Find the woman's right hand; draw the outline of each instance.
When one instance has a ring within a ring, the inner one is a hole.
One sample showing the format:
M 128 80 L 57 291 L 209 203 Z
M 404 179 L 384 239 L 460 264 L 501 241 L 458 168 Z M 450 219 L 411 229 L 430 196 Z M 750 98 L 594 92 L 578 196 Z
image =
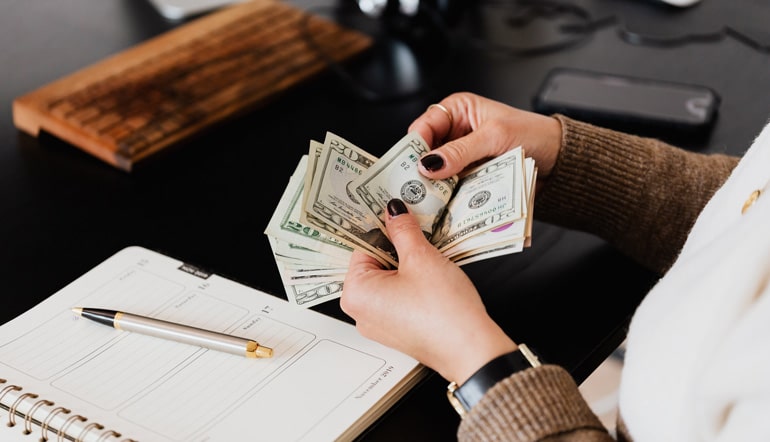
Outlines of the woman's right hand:
M 399 265 L 397 269 L 384 269 L 381 263 L 367 254 L 357 250 L 353 252 L 340 301 L 341 309 L 355 320 L 357 329 L 362 335 L 409 355 L 435 370 L 446 379 L 461 384 L 479 368 L 497 356 L 516 350 L 517 346 L 490 317 L 475 287 L 463 270 L 444 256 L 425 238 L 418 221 L 401 200 L 391 200 L 388 205 L 385 228 L 398 253 Z
M 555 118 L 515 108 L 500 102 L 467 92 L 459 92 L 448 96 L 439 103 L 451 116 L 437 106 L 430 107 L 409 126 L 409 131 L 417 131 L 434 150 L 421 159 L 419 169 L 424 176 L 434 179 L 443 179 L 458 174 L 467 168 L 502 154 L 513 148 L 521 145 L 526 156 L 533 158 L 538 169 L 538 181 L 547 177 L 555 164 L 561 144 L 562 131 L 559 121 Z

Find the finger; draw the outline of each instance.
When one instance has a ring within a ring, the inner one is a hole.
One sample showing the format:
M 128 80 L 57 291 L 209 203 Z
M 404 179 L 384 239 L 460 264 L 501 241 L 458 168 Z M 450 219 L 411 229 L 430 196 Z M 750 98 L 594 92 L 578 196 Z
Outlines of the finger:
M 421 254 L 427 249 L 436 250 L 425 237 L 417 218 L 409 212 L 403 201 L 399 199 L 392 199 L 387 204 L 388 216 L 386 223 L 386 228 L 391 241 L 396 249 L 399 259 L 399 266 L 407 261 L 415 254 Z
M 345 313 L 355 318 L 367 311 L 368 305 L 370 302 L 370 298 L 362 295 L 370 292 L 368 288 L 377 279 L 376 276 L 386 272 L 383 268 L 380 262 L 366 253 L 358 250 L 354 250 L 349 261 L 349 267 L 343 285 L 343 289 L 340 299 L 340 306 Z
M 448 127 L 441 127 L 444 125 L 449 125 L 447 119 L 436 112 L 431 111 L 423 114 L 410 125 L 408 131 L 411 132 L 417 132 L 426 142 L 428 146 L 435 147 L 440 144 L 442 140 L 446 138 Z
M 356 273 L 365 272 L 373 270 L 383 270 L 382 264 L 378 260 L 364 252 L 358 250 L 354 250 L 350 259 L 348 273 Z
M 505 131 L 497 130 L 492 123 L 482 130 L 477 130 L 434 149 L 420 159 L 418 167 L 422 175 L 432 179 L 444 179 L 458 174 L 468 167 L 482 160 L 499 155 L 516 146 Z

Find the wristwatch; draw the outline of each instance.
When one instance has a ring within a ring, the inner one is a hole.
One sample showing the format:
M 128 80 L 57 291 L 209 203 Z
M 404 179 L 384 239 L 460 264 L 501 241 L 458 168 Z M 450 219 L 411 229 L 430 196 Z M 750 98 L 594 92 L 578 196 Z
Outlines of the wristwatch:
M 463 419 L 470 410 L 483 396 L 487 391 L 500 381 L 513 373 L 529 368 L 541 366 L 541 362 L 538 356 L 524 344 L 519 344 L 516 351 L 499 356 L 483 366 L 460 386 L 453 381 L 448 386 L 447 395 L 449 402 Z

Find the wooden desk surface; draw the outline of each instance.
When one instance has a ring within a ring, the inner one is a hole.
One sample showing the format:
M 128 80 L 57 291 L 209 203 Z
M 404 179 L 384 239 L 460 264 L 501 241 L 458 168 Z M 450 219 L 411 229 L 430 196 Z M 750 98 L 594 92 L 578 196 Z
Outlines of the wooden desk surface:
M 403 135 L 409 123 L 429 105 L 455 90 L 469 90 L 527 109 L 533 94 L 551 67 L 569 66 L 704 84 L 716 89 L 723 99 L 713 135 L 706 143 L 687 147 L 701 151 L 740 153 L 747 147 L 770 115 L 770 102 L 761 95 L 770 85 L 770 59 L 761 29 L 770 17 L 770 8 L 752 1 L 710 2 L 682 11 L 659 7 L 655 2 L 583 0 L 573 2 L 596 18 L 614 18 L 566 49 L 528 56 L 487 52 L 488 45 L 477 45 L 462 32 L 469 30 L 501 44 L 537 44 L 540 38 L 507 28 L 508 14 L 477 4 L 451 40 L 455 49 L 445 61 L 437 39 L 420 46 L 420 29 L 363 20 L 348 7 L 334 14 L 342 22 L 359 26 L 383 43 L 354 70 L 370 87 L 390 92 L 408 92 L 415 83 L 429 86 L 401 100 L 369 101 L 351 94 L 348 85 L 330 72 L 288 91 L 280 100 L 235 119 L 126 174 L 64 142 L 45 136 L 35 138 L 19 132 L 11 122 L 12 99 L 174 27 L 160 18 L 148 4 L 138 0 L 49 2 L 44 0 L 11 1 L 0 16 L 0 64 L 3 68 L 0 114 L 0 262 L 5 303 L 0 312 L 0 323 L 11 319 L 125 246 L 138 244 L 182 259 L 282 297 L 283 288 L 275 266 L 264 230 L 284 188 L 286 180 L 311 139 L 321 139 L 329 129 L 378 156 Z M 510 334 L 537 347 L 547 360 L 567 366 L 578 381 L 584 379 L 623 338 L 625 323 L 655 278 L 594 237 L 535 222 L 532 247 L 524 253 L 468 265 L 467 269 L 492 313 Z M 361 439 L 389 441 L 408 435 L 414 440 L 452 440 L 459 420 L 444 397 L 445 382 L 435 375 L 414 391 Z M 710 39 L 674 44 L 685 29 L 699 35 L 711 35 L 727 27 L 735 32 Z M 337 303 L 328 303 L 316 309 L 344 319 Z M 638 45 L 626 40 L 634 36 L 668 44 Z M 393 33 L 404 40 L 386 39 Z

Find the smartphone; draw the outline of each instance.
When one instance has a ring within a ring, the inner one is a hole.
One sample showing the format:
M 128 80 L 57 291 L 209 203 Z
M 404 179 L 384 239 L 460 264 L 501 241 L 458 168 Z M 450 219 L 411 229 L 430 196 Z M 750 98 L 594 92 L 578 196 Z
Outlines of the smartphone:
M 682 83 L 569 68 L 555 68 L 549 72 L 533 99 L 533 108 L 537 113 L 548 114 L 559 113 L 586 122 L 639 135 L 656 137 L 672 142 L 701 141 L 708 136 L 717 117 L 720 97 L 713 89 L 701 85 Z

